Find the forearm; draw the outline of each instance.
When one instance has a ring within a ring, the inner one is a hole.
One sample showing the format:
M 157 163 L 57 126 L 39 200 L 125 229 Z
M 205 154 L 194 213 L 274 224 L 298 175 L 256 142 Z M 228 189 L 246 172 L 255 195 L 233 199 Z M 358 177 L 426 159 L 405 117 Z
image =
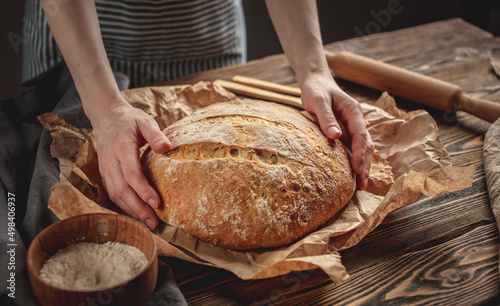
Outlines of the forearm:
M 327 64 L 324 54 L 317 13 L 316 0 L 266 0 L 269 13 L 283 49 L 290 63 L 296 74 L 300 86 L 308 74 L 322 70 L 329 70 Z
M 56 14 L 50 14 L 47 10 L 46 17 L 52 33 L 67 64 L 81 98 L 87 116 L 92 120 L 101 113 L 103 107 L 111 107 L 115 101 L 120 101 L 120 93 L 113 75 L 104 47 L 99 27 L 98 19 L 94 1 L 84 0 L 70 0 L 65 4 L 61 4 Z M 42 2 L 42 6 L 47 4 L 46 0 Z

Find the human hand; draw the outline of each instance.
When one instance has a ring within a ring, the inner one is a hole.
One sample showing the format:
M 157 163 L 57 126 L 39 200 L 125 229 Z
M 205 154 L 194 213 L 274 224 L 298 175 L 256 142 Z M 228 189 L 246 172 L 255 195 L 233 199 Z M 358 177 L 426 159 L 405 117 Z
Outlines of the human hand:
M 302 104 L 307 111 L 317 116 L 321 129 L 329 139 L 336 139 L 342 137 L 344 141 L 348 143 L 352 152 L 351 163 L 351 167 L 357 175 L 357 185 L 359 189 L 364 189 L 367 187 L 369 174 L 374 148 L 371 137 L 367 130 L 359 103 L 339 88 L 328 69 L 320 69 L 306 75 L 303 80 L 301 88 L 302 92 Z M 341 130 L 345 127 L 345 131 Z
M 153 209 L 158 208 L 161 202 L 159 195 L 149 184 L 143 173 L 139 157 L 139 148 L 147 142 L 156 153 L 165 153 L 171 145 L 168 139 L 160 130 L 157 123 L 148 115 L 141 110 L 133 107 L 124 100 L 114 103 L 110 103 L 108 109 L 101 111 L 99 116 L 93 118 L 92 122 L 97 143 L 96 147 L 99 164 L 99 170 L 106 190 L 111 200 L 130 216 L 139 220 L 146 224 L 149 228 L 154 229 L 158 224 L 158 218 Z

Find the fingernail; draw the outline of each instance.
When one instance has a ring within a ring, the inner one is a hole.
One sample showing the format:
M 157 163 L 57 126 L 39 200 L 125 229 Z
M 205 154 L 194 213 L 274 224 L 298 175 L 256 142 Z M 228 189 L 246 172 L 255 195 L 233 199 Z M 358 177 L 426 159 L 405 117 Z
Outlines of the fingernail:
M 340 134 L 341 134 L 340 130 L 336 127 L 334 126 L 329 128 L 328 129 L 328 135 L 331 137 L 336 137 Z
M 148 199 L 147 203 L 153 208 L 157 209 L 159 206 L 157 202 L 152 198 Z
M 155 230 L 155 222 L 151 219 L 146 219 L 145 222 L 148 227 L 153 230 L 154 228 Z
M 162 140 L 158 141 L 155 143 L 156 148 L 157 147 L 160 147 L 166 145 L 167 143 L 166 141 Z

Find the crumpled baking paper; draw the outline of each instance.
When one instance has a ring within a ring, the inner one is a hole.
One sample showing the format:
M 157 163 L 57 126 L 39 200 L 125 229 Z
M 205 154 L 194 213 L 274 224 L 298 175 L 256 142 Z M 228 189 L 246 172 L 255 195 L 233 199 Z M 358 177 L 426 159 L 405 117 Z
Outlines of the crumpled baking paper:
M 431 116 L 425 111 L 415 111 L 407 113 L 397 108 L 393 98 L 385 93 L 372 105 L 361 103 L 362 110 L 375 146 L 375 153 L 367 190 L 358 190 L 348 204 L 335 216 L 320 228 L 296 242 L 279 248 L 245 251 L 236 251 L 221 248 L 196 239 L 170 225 L 162 223 L 154 233 L 160 255 L 176 257 L 188 261 L 226 269 L 243 279 L 256 279 L 273 277 L 296 271 L 321 268 L 337 285 L 349 277 L 337 251 L 352 247 L 377 227 L 390 212 L 406 204 L 419 199 L 422 195 L 435 196 L 469 187 L 472 183 L 475 166 L 463 167 L 452 167 L 448 154 L 439 140 L 437 125 Z M 92 131 L 74 128 L 52 114 L 40 116 L 40 121 L 50 130 L 54 139 L 50 152 L 61 161 L 61 182 L 53 187 L 48 207 L 61 219 L 80 214 L 106 211 L 122 213 L 117 207 L 108 201 L 98 171 L 94 137 Z M 236 96 L 216 84 L 200 82 L 193 85 L 149 87 L 127 90 L 121 93 L 132 105 L 143 110 L 154 118 L 162 129 L 198 109 L 212 103 L 232 100 Z

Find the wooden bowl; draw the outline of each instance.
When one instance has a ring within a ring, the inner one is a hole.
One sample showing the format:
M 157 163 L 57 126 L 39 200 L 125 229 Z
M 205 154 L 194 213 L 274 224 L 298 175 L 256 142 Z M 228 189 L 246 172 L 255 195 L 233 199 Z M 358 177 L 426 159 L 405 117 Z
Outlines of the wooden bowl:
M 148 301 L 154 290 L 156 283 L 158 267 L 156 244 L 151 233 L 143 224 L 127 216 L 112 214 L 104 214 L 99 213 L 75 216 L 55 223 L 45 229 L 34 239 L 29 248 L 27 258 L 27 264 L 30 281 L 34 292 L 39 301 L 43 305 L 143 305 Z M 95 291 L 85 291 L 67 290 L 55 287 L 47 283 L 40 278 L 39 273 L 45 262 L 48 259 L 60 249 L 72 243 L 80 242 L 82 241 L 100 243 L 111 241 L 134 246 L 145 254 L 148 263 L 141 273 L 133 279 L 111 288 Z

